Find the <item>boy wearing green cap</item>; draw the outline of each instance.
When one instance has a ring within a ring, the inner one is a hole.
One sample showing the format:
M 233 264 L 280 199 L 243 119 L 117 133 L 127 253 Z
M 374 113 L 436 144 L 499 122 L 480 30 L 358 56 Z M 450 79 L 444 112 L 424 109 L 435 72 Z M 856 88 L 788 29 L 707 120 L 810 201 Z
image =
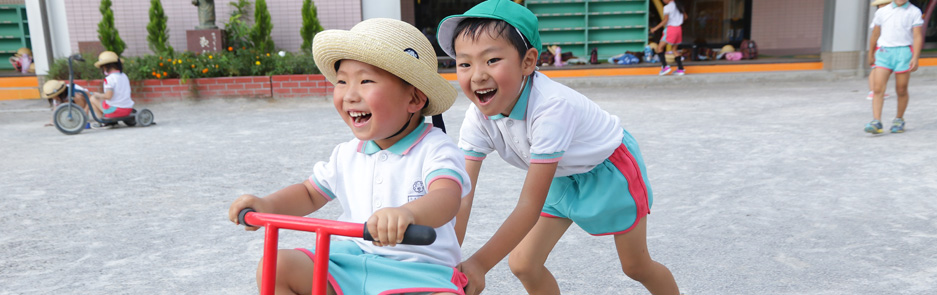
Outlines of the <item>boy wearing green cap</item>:
M 490 240 L 460 266 L 469 279 L 466 294 L 479 294 L 484 288 L 484 275 L 510 252 L 509 266 L 530 294 L 560 294 L 559 287 L 544 263 L 551 250 L 573 222 L 592 235 L 613 235 L 622 268 L 628 276 L 640 282 L 653 294 L 678 294 L 678 288 L 669 270 L 649 257 L 646 244 L 646 216 L 650 211 L 652 197 L 640 151 L 634 138 L 619 125 L 619 119 L 607 113 L 585 96 L 535 71 L 541 44 L 536 16 L 524 7 L 508 0 L 488 0 L 474 7 L 464 14 L 447 17 L 439 25 L 438 41 L 443 50 L 456 60 L 458 81 L 465 95 L 472 101 L 461 128 L 459 146 L 465 154 L 466 165 L 473 187 L 471 194 L 463 198 L 456 226 L 459 241 L 463 240 L 481 164 L 487 154 L 496 151 L 509 164 L 528 171 L 517 205 Z

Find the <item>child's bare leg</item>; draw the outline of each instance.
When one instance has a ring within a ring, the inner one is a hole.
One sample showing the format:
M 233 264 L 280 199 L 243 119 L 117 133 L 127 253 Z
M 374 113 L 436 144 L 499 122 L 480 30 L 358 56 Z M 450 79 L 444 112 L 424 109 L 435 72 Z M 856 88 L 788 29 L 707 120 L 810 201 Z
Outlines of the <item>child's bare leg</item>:
M 90 98 L 91 102 L 90 104 L 93 110 L 99 119 L 103 119 L 102 100 L 96 96 L 91 96 Z
M 881 120 L 882 108 L 883 108 L 885 88 L 887 84 L 888 79 L 891 73 L 891 70 L 885 69 L 880 67 L 876 67 L 871 74 L 874 78 L 873 89 L 873 100 L 872 104 L 873 110 L 873 116 L 875 120 Z
M 667 267 L 651 259 L 646 244 L 646 223 L 647 217 L 641 219 L 635 227 L 627 233 L 615 235 L 615 240 L 618 253 L 624 273 L 629 277 L 641 283 L 653 294 L 679 294 L 678 287 L 674 279 L 672 274 Z
M 571 219 L 540 217 L 537 223 L 518 245 L 509 255 L 509 265 L 512 272 L 522 283 L 529 294 L 560 294 L 560 290 L 554 277 L 544 265 L 548 256 L 558 241 L 572 223 Z
M 908 105 L 909 101 L 909 95 L 908 88 L 910 75 L 910 71 L 905 73 L 895 74 L 896 87 L 897 101 L 897 109 L 896 118 L 902 118 Z
M 293 249 L 278 249 L 277 260 L 276 283 L 275 293 L 279 295 L 286 294 L 307 294 L 311 293 L 314 268 L 314 264 L 310 257 L 305 253 L 301 251 Z M 256 278 L 258 289 L 262 286 L 262 270 L 263 260 L 262 258 L 257 267 Z M 327 294 L 333 295 L 336 293 L 330 285 L 327 288 Z

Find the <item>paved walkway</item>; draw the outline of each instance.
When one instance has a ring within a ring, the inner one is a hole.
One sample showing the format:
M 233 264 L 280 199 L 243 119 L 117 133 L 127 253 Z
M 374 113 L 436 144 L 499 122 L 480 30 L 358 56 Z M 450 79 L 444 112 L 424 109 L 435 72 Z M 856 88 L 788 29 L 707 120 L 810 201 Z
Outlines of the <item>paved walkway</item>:
M 647 162 L 655 200 L 649 220 L 648 242 L 652 257 L 671 268 L 683 292 L 690 294 L 934 294 L 937 288 L 937 152 L 937 74 L 916 74 L 912 80 L 907 133 L 871 136 L 861 131 L 871 114 L 864 78 L 770 80 L 764 76 L 744 79 L 674 78 L 671 83 L 637 78 L 565 79 L 621 119 L 623 125 L 638 139 Z M 158 126 L 88 131 L 69 137 L 43 125 L 50 118 L 43 101 L 0 101 L 0 287 L 0 294 L 252 294 L 255 290 L 254 268 L 261 254 L 263 234 L 245 232 L 225 219 L 229 203 L 242 193 L 266 194 L 307 177 L 315 161 L 326 159 L 335 144 L 351 137 L 327 99 L 266 101 L 236 99 L 181 102 L 151 105 Z M 647 294 L 641 286 L 621 273 L 610 237 L 592 237 L 573 226 L 559 244 L 548 262 L 566 294 Z M 516 201 L 524 174 L 492 156 L 484 165 L 464 253 L 472 253 L 494 232 Z M 524 294 L 522 286 L 510 273 L 504 261 L 488 275 L 488 294 Z M 455 139 L 468 101 L 461 97 L 445 118 Z M 281 247 L 312 246 L 310 233 L 283 232 Z M 313 217 L 335 218 L 340 208 L 331 204 Z M 893 118 L 895 100 L 886 101 L 885 120 Z

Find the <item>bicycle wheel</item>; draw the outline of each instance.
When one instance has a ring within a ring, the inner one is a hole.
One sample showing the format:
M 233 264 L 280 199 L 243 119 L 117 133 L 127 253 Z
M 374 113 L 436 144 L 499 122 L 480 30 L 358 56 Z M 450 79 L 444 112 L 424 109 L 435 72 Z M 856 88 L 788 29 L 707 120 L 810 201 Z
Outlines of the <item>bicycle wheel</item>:
M 55 109 L 53 118 L 55 127 L 61 132 L 67 135 L 72 135 L 80 133 L 85 127 L 87 123 L 87 119 L 82 108 L 73 103 L 67 103 L 59 106 Z
M 146 109 L 142 109 L 136 114 L 135 119 L 136 123 L 138 123 L 143 127 L 149 126 L 153 123 L 154 117 L 153 113 L 150 110 Z

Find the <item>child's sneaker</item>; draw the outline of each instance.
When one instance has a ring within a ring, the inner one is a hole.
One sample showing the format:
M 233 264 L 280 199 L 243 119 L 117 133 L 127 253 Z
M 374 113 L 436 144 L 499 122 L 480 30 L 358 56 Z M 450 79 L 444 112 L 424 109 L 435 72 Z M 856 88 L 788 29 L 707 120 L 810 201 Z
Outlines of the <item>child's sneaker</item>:
M 868 133 L 877 134 L 881 134 L 883 131 L 883 127 L 882 123 L 878 120 L 874 120 L 869 123 L 866 126 L 864 130 Z
M 681 76 L 685 75 L 685 74 L 684 70 L 678 70 L 674 72 L 674 75 Z
M 904 132 L 904 128 L 905 122 L 902 118 L 895 118 L 892 123 L 890 130 L 891 133 L 902 133 Z
M 670 66 L 664 66 L 666 67 L 662 67 L 661 71 L 659 72 L 659 76 L 661 76 L 666 75 L 670 73 L 672 69 Z
M 865 98 L 868 100 L 873 100 L 874 98 L 874 93 L 873 91 L 869 91 L 868 96 Z M 890 95 L 891 94 L 885 93 L 883 97 L 883 99 L 885 99 L 887 100 Z

